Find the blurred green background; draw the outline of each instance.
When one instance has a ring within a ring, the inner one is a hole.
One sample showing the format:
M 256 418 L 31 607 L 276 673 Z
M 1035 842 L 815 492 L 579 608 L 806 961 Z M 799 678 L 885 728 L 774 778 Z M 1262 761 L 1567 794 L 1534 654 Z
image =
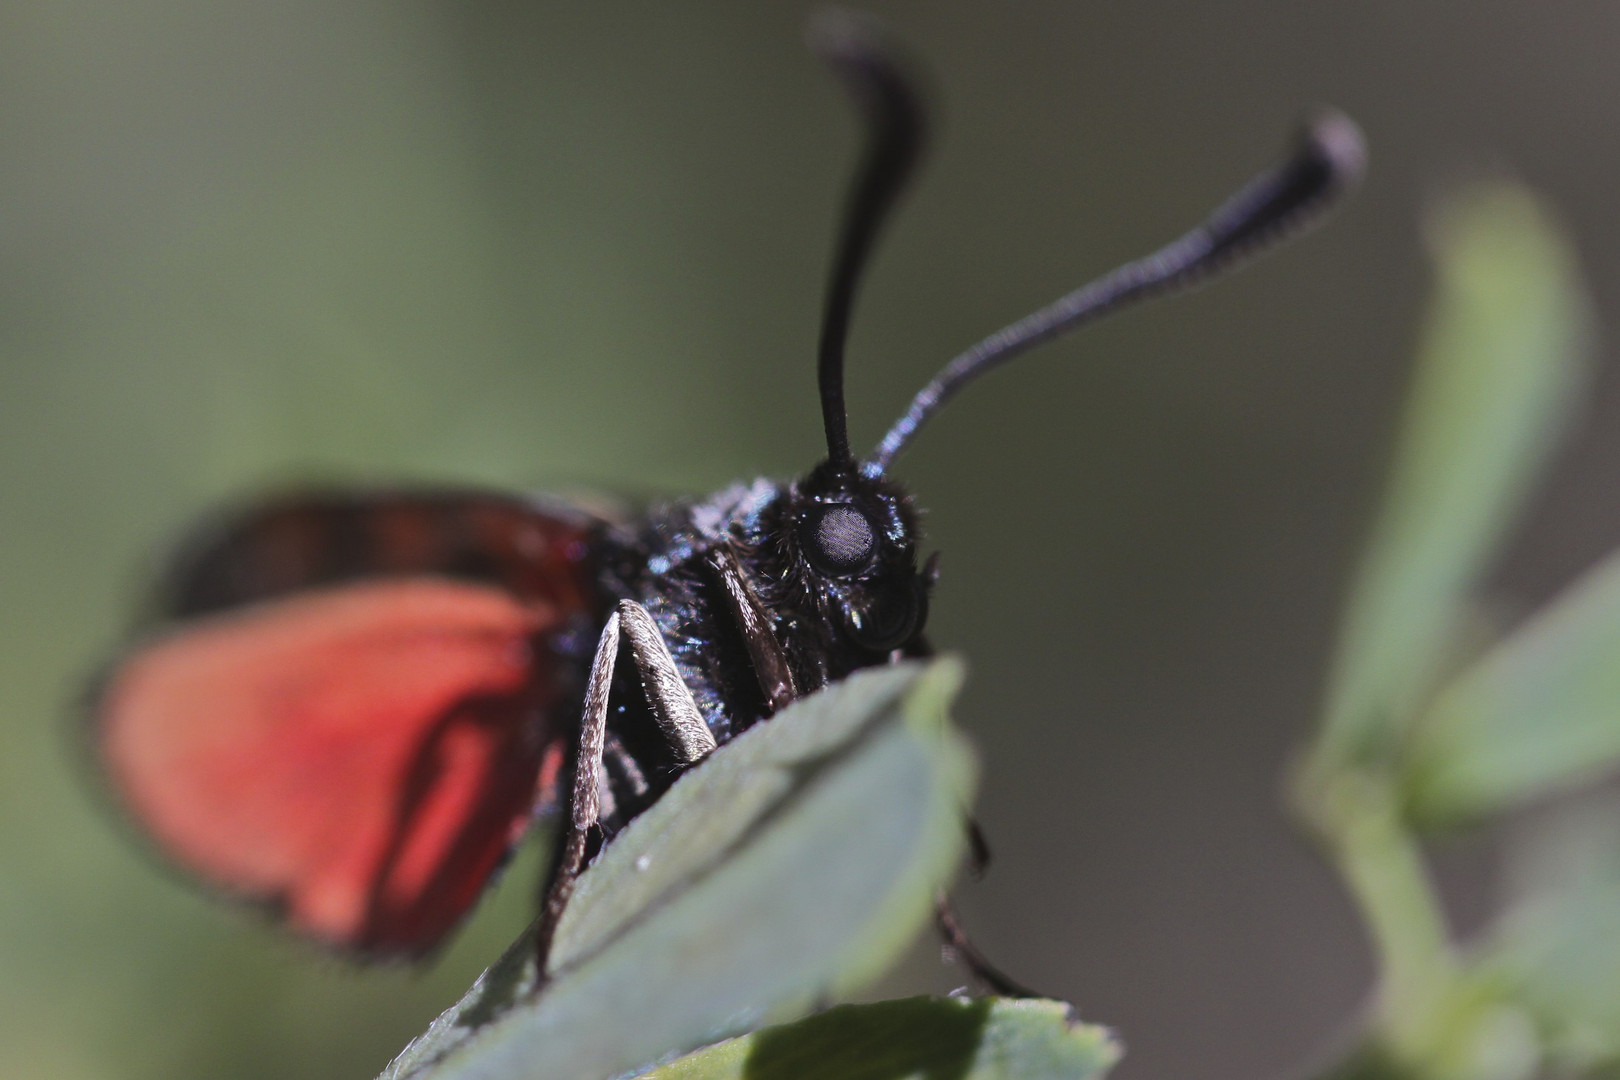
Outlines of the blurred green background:
M 820 453 L 811 361 L 822 280 L 854 134 L 844 101 L 799 46 L 807 4 L 157 3 L 82 5 L 11 2 L 0 9 L 0 1069 L 4 1077 L 369 1076 L 464 987 L 527 917 L 533 869 L 522 864 L 435 968 L 355 971 L 160 872 L 96 803 L 67 734 L 84 677 L 110 655 L 167 537 L 220 498 L 299 479 L 468 481 L 547 490 L 703 491 L 752 473 L 793 474 Z M 1123 1077 L 1274 1074 L 1314 1055 L 1361 1001 L 1370 962 L 1347 902 L 1277 809 L 1280 771 L 1317 707 L 1340 595 L 1377 486 L 1427 282 L 1417 225 L 1422 205 L 1449 181 L 1504 170 L 1528 180 L 1564 213 L 1606 324 L 1619 325 L 1620 11 L 1606 3 L 1049 3 L 874 4 L 933 71 L 943 113 L 933 162 L 883 247 L 858 315 L 849 371 L 852 432 L 869 445 L 940 362 L 984 333 L 1180 231 L 1276 154 L 1301 111 L 1329 101 L 1362 121 L 1374 155 L 1366 190 L 1328 229 L 1234 280 L 1051 347 L 973 389 L 931 428 L 897 470 L 919 492 L 945 572 L 933 613 L 934 638 L 973 663 L 960 718 L 980 743 L 985 773 L 980 815 L 998 856 L 989 880 L 962 893 L 966 920 L 1000 964 L 1124 1033 Z M 1620 540 L 1620 385 L 1608 369 L 1494 587 L 1507 618 L 1544 598 Z M 1450 896 L 1465 928 L 1489 903 L 1493 851 L 1487 837 L 1443 853 Z M 885 990 L 947 989 L 962 978 L 923 947 Z

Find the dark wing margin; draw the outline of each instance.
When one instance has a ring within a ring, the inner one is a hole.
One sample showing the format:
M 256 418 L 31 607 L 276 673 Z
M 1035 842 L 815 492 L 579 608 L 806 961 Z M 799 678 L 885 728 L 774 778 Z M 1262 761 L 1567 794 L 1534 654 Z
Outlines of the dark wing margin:
M 523 600 L 546 600 L 565 610 L 591 610 L 594 602 L 594 575 L 588 564 L 601 521 L 558 501 L 531 500 L 495 493 L 424 489 L 293 492 L 207 519 L 182 540 L 162 577 L 154 613 L 160 618 L 187 618 L 308 589 L 366 579 L 428 575 L 493 585 Z

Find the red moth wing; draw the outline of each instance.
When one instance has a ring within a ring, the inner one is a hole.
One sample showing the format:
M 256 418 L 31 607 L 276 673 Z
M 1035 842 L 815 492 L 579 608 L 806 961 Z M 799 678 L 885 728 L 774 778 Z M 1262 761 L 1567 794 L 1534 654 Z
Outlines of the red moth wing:
M 411 578 L 362 582 L 303 593 L 200 619 L 138 651 L 112 674 L 98 701 L 98 745 L 106 770 L 134 814 L 172 858 L 230 893 L 273 904 L 294 928 L 331 944 L 372 953 L 420 953 L 441 938 L 471 906 L 530 812 L 545 751 L 558 735 L 545 724 L 559 693 L 555 657 L 537 655 L 568 613 L 543 602 L 524 603 L 506 591 L 444 579 Z
M 171 859 L 215 886 L 275 908 L 293 928 L 339 947 L 374 955 L 422 953 L 443 937 L 473 903 L 559 771 L 568 700 L 577 693 L 583 661 L 555 647 L 600 625 L 592 543 L 601 522 L 568 506 L 485 492 L 426 490 L 301 492 L 259 502 L 207 522 L 181 544 L 148 614 L 156 628 L 99 685 L 92 702 L 91 740 L 106 774 L 129 810 Z

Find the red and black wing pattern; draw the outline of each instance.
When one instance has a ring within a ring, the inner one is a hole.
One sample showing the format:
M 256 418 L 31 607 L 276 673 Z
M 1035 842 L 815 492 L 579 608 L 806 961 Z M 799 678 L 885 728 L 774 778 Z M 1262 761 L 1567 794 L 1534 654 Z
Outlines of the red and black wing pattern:
M 592 625 L 600 615 L 592 558 L 593 520 L 570 511 L 489 494 L 407 493 L 293 495 L 209 525 L 182 549 L 159 594 L 157 625 L 99 685 L 92 708 L 92 734 L 100 763 L 126 807 L 169 857 L 216 888 L 272 907 L 290 927 L 331 945 L 370 956 L 407 955 L 430 950 L 471 907 L 554 778 L 562 757 L 564 698 L 576 692 L 578 661 L 556 651 L 560 636 Z

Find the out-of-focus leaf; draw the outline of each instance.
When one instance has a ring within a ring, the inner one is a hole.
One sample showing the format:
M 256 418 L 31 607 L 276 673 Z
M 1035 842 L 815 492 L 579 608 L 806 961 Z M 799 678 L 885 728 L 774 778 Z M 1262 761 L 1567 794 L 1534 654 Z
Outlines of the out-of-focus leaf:
M 895 1080 L 911 1077 L 957 1080 L 1096 1080 L 1120 1058 L 1120 1047 L 1107 1029 L 1075 1021 L 1064 1003 L 1037 1000 L 928 998 L 919 997 L 857 1006 L 841 1006 L 791 1024 L 766 1029 L 695 1052 L 647 1074 L 646 1080 Z
M 491 1080 L 511 1077 L 602 1078 L 794 1015 L 873 976 L 890 962 L 926 919 L 933 892 L 953 871 L 963 840 L 960 816 L 971 788 L 971 757 L 944 717 L 961 681 L 961 663 L 948 659 L 868 670 L 793 706 L 722 747 L 619 835 L 583 876 L 557 937 L 549 986 L 534 996 L 532 946 L 521 940 L 384 1072 L 386 1080 Z
M 1552 445 L 1587 365 L 1588 313 L 1570 248 L 1529 193 L 1510 185 L 1494 185 L 1472 191 L 1447 203 L 1430 231 L 1438 281 L 1385 497 L 1351 595 L 1330 686 L 1318 763 L 1386 758 L 1447 660 L 1462 603 L 1520 504 L 1524 492 Z
M 1405 763 L 1405 797 L 1413 817 L 1422 823 L 1445 824 L 1495 811 L 1517 801 L 1600 777 L 1620 766 L 1620 554 L 1609 557 L 1528 624 L 1450 684 L 1437 697 L 1415 727 Z
M 1535 1017 L 1548 1053 L 1566 1068 L 1554 1070 L 1579 1076 L 1601 1062 L 1620 1066 L 1620 804 L 1611 797 L 1586 801 L 1526 826 L 1509 849 L 1509 895 L 1503 916 L 1482 950 L 1481 969 L 1494 975 Z

